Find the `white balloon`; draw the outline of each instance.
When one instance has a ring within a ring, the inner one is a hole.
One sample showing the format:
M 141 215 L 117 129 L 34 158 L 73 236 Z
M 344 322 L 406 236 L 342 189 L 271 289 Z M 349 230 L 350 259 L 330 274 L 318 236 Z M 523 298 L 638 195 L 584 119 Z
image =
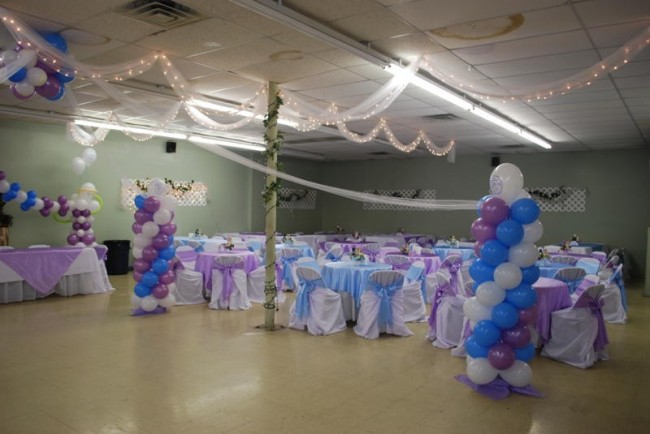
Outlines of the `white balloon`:
M 170 222 L 172 218 L 172 216 L 171 211 L 169 211 L 164 209 L 160 209 L 154 213 L 153 216 L 153 220 L 156 224 L 160 225 L 164 225 Z
M 505 370 L 499 371 L 499 375 L 507 382 L 513 386 L 518 387 L 523 387 L 529 384 L 532 378 L 532 370 L 528 364 L 520 360 L 516 360 L 511 367 Z
M 93 212 L 98 210 L 100 206 L 99 202 L 95 200 L 92 200 L 88 202 L 88 209 L 92 212 Z
M 510 163 L 503 163 L 496 167 L 493 171 L 490 178 L 490 193 L 499 197 L 506 201 L 509 204 L 513 202 L 523 187 L 524 180 L 521 172 L 518 167 Z
M 44 203 L 42 199 L 38 198 L 35 199 L 35 205 L 31 208 L 35 211 L 39 211 L 44 208 Z
M 80 157 L 74 157 L 72 161 L 72 169 L 74 173 L 79 175 L 84 172 L 86 168 L 86 164 L 84 160 Z
M 89 234 L 94 234 L 94 230 L 91 228 L 87 230 L 86 233 Z
M 490 364 L 487 358 L 477 358 L 469 361 L 466 368 L 467 375 L 475 384 L 482 385 L 489 383 L 494 380 L 497 376 L 499 372 L 494 368 Z
M 529 224 L 523 225 L 524 233 L 523 242 L 529 242 L 534 243 L 540 240 L 543 234 L 543 225 L 539 219 Z
M 473 321 L 477 322 L 482 320 L 491 319 L 492 313 L 492 308 L 483 304 L 476 297 L 472 297 L 467 299 L 463 305 L 463 311 L 466 317 Z
M 510 262 L 504 262 L 496 267 L 494 273 L 494 280 L 497 285 L 502 288 L 507 290 L 512 289 L 516 287 L 520 284 L 522 279 L 522 275 L 520 267 L 514 263 Z
M 142 258 L 142 248 L 134 247 L 132 249 L 132 254 L 134 257 L 134 258 L 138 259 Z
M 166 195 L 168 196 L 165 196 L 160 199 L 161 203 L 161 208 L 169 211 L 173 211 L 176 209 L 177 205 L 177 199 L 172 196 Z
M 18 56 L 17 52 L 16 52 L 12 50 L 4 50 L 1 56 L 1 61 L 5 66 L 11 63 L 15 60 L 16 60 Z
M 167 296 L 162 299 L 158 300 L 159 305 L 168 309 L 174 306 L 176 302 L 174 295 L 170 292 Z
M 22 190 L 19 190 L 17 194 L 16 199 L 19 203 L 23 203 L 26 199 L 27 201 L 27 193 Z
M 131 305 L 135 308 L 139 308 L 141 305 L 142 299 L 136 295 L 134 293 L 131 298 Z
M 491 281 L 487 281 L 482 283 L 477 287 L 476 294 L 476 298 L 483 304 L 487 306 L 494 306 L 502 302 L 506 298 L 506 293 L 504 289 L 498 286 L 495 282 Z
M 70 199 L 75 200 L 79 199 L 79 194 L 77 193 L 73 193 L 70 198 Z
M 156 298 L 151 295 L 149 295 L 143 298 L 142 299 L 141 304 L 141 308 L 146 311 L 150 312 L 156 309 L 158 305 L 158 302 Z
M 47 74 L 41 68 L 34 67 L 27 69 L 26 81 L 31 85 L 35 87 L 42 86 L 47 80 Z
M 515 264 L 519 267 L 524 268 L 528 267 L 532 265 L 537 261 L 538 257 L 538 251 L 536 247 L 533 243 L 527 242 L 523 242 L 510 247 L 508 253 L 509 257 L 508 261 Z
M 74 200 L 68 200 L 68 202 L 67 203 L 70 208 L 71 209 L 75 209 L 76 207 L 76 201 Z
M 87 216 L 86 220 L 91 223 L 94 222 L 94 218 L 92 215 L 88 217 Z M 92 209 L 91 210 L 92 212 Z
M 87 201 L 83 199 L 80 199 L 76 201 L 76 208 L 82 211 L 86 210 L 88 207 L 88 203 Z
M 75 247 L 86 247 L 84 243 L 80 241 L 76 244 L 75 243 Z
M 10 190 L 10 186 L 9 182 L 5 180 L 1 180 L 0 183 L 0 193 L 5 193 L 9 191 Z
M 95 160 L 96 162 L 97 154 L 94 148 L 89 147 L 85 149 L 84 150 L 82 154 L 82 158 L 87 165 L 91 165 Z
M 142 225 L 142 234 L 143 234 L 148 237 L 152 238 L 158 234 L 159 232 L 159 227 L 155 222 L 150 221 L 146 222 Z
M 25 68 L 32 68 L 36 65 L 37 61 L 37 57 L 36 50 L 27 48 L 23 49 L 17 53 L 17 58 L 22 60 L 27 58 L 28 62 L 25 66 Z
M 142 234 L 137 234 L 134 238 L 134 243 L 133 241 L 134 246 L 143 249 L 148 246 L 152 243 L 152 238 L 148 237 L 141 233 Z
M 81 229 L 80 228 L 77 232 L 77 234 L 79 237 L 83 237 L 81 236 L 85 235 L 85 231 Z
M 52 204 L 53 204 L 50 210 L 53 213 L 58 212 L 60 209 L 60 203 L 57 201 L 53 201 Z
M 76 221 L 79 223 L 83 223 L 87 221 L 85 216 L 80 216 L 76 218 Z
M 28 97 L 33 95 L 35 91 L 34 86 L 28 82 L 26 81 L 22 81 L 14 84 L 14 88 L 16 92 L 23 96 Z
M 525 198 L 529 199 L 532 198 L 531 196 L 526 190 L 522 189 L 513 201 L 513 202 L 519 199 Z
M 158 178 L 153 178 L 150 182 L 147 188 L 147 192 L 151 195 L 159 197 L 163 196 L 167 193 L 168 187 L 165 181 Z

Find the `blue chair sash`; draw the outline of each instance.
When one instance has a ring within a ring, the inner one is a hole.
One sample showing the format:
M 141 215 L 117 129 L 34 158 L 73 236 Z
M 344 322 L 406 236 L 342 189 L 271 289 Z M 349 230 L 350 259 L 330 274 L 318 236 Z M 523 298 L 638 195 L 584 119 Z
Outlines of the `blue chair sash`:
M 338 262 L 341 260 L 342 256 L 343 255 L 336 255 L 331 252 L 328 252 L 325 257 L 325 259 L 330 261 L 333 262 Z
M 300 289 L 296 296 L 295 309 L 295 313 L 298 318 L 303 319 L 308 316 L 310 308 L 310 293 L 318 287 L 325 287 L 325 284 L 320 277 L 310 280 L 299 277 Z
M 613 276 L 612 283 L 613 283 L 620 289 L 621 297 L 621 302 L 626 313 L 627 311 L 627 304 L 626 291 L 621 273 L 615 273 Z
M 399 278 L 399 280 L 390 285 L 384 286 L 371 280 L 368 281 L 370 288 L 380 299 L 380 306 L 378 318 L 380 326 L 384 324 L 389 325 L 393 325 L 393 318 L 392 313 L 391 300 L 396 291 L 400 289 L 403 284 L 403 280 Z
M 297 261 L 301 256 L 295 256 L 287 257 L 281 256 L 282 270 L 282 281 L 286 283 L 288 287 L 294 288 L 295 286 L 292 275 L 291 270 L 291 265 Z

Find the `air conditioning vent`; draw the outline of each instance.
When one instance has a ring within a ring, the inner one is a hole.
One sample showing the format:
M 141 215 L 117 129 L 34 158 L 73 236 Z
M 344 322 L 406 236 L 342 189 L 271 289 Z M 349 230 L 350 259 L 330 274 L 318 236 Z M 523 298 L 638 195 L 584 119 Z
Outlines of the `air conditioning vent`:
M 376 152 L 372 152 L 368 154 L 370 155 L 378 156 L 391 155 L 388 152 L 382 151 L 378 151 Z
M 118 13 L 145 23 L 153 25 L 168 30 L 207 19 L 207 17 L 188 7 L 170 0 L 136 0 L 117 11 Z
M 442 113 L 444 114 L 440 114 L 424 116 L 422 118 L 427 120 L 442 121 L 449 121 L 461 119 L 459 117 L 453 114 L 449 113 Z

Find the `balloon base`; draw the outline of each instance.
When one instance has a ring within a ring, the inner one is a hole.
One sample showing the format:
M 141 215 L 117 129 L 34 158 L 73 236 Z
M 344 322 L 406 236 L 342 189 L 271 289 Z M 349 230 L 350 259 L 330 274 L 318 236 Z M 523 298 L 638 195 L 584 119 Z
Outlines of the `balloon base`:
M 544 395 L 536 389 L 529 385 L 522 387 L 516 387 L 511 385 L 501 378 L 496 379 L 491 382 L 484 385 L 478 385 L 471 380 L 465 375 L 457 375 L 454 379 L 468 386 L 477 392 L 494 400 L 498 400 L 505 399 L 513 393 L 536 397 L 543 397 Z
M 141 308 L 134 309 L 131 314 L 131 316 L 142 316 L 151 315 L 162 314 L 167 312 L 167 309 L 161 306 L 156 307 L 153 311 L 147 311 Z

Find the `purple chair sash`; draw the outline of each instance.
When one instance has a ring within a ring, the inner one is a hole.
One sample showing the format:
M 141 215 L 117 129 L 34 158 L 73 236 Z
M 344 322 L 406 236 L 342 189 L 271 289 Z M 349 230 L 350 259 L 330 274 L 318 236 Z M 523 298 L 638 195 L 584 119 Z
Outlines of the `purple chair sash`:
M 376 262 L 376 257 L 378 253 L 379 252 L 374 251 L 370 251 L 370 250 L 364 247 L 363 246 L 362 251 L 366 256 L 368 256 L 369 261 L 374 262 Z
M 462 260 L 454 263 L 446 263 L 443 267 L 448 269 L 450 274 L 451 278 L 450 284 L 453 290 L 456 294 L 460 294 L 464 290 L 459 287 L 458 277 L 458 273 L 462 266 Z
M 429 325 L 431 330 L 435 331 L 437 313 L 438 309 L 443 297 L 448 296 L 455 296 L 454 291 L 449 282 L 439 286 L 438 286 L 432 300 L 432 310 L 428 320 Z
M 395 263 L 391 264 L 394 270 L 408 270 L 411 266 L 412 264 L 409 262 L 406 262 L 402 263 Z
M 228 303 L 231 294 L 233 290 L 233 279 L 232 275 L 233 271 L 238 269 L 243 270 L 244 266 L 243 262 L 240 262 L 226 265 L 219 263 L 214 263 L 214 268 L 218 270 L 222 273 L 222 277 L 223 287 L 221 295 L 221 299 L 223 303 Z
M 483 395 L 495 400 L 503 399 L 507 397 L 512 393 L 516 393 L 529 396 L 538 397 L 543 397 L 543 394 L 531 386 L 517 387 L 511 385 L 501 378 L 497 378 L 488 384 L 482 385 L 478 385 L 470 380 L 466 375 L 459 375 L 454 378 L 460 382 L 470 387 Z
M 596 316 L 598 325 L 598 330 L 596 338 L 593 345 L 595 351 L 599 351 L 605 348 L 609 342 L 602 312 L 602 306 L 604 305 L 604 301 L 599 298 L 596 299 L 587 294 L 583 294 L 575 303 L 574 308 L 589 308 L 594 315 Z

